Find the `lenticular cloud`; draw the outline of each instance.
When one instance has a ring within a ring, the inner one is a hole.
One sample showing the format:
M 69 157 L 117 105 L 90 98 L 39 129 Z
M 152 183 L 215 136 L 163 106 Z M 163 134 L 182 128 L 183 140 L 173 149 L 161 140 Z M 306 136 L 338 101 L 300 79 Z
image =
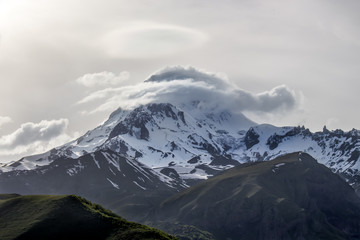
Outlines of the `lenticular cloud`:
M 296 105 L 296 97 L 294 92 L 284 85 L 278 86 L 268 91 L 255 94 L 244 90 L 233 84 L 223 76 L 218 74 L 210 73 L 192 67 L 174 66 L 161 69 L 153 74 L 143 82 L 135 85 L 115 88 L 109 88 L 94 92 L 79 101 L 80 104 L 92 102 L 103 102 L 98 107 L 86 113 L 94 113 L 100 111 L 106 111 L 113 110 L 119 107 L 130 109 L 143 104 L 152 103 L 170 103 L 183 108 L 198 108 L 206 111 L 229 110 L 236 112 L 250 111 L 264 113 L 271 113 L 288 111 L 294 109 Z

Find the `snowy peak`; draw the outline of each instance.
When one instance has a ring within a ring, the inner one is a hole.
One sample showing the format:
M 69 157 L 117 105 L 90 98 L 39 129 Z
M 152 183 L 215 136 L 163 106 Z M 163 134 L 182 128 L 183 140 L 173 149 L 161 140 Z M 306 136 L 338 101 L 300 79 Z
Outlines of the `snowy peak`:
M 176 122 L 178 128 L 180 128 L 179 119 L 182 125 L 186 125 L 186 123 L 183 111 L 180 111 L 170 104 L 150 104 L 148 105 L 139 107 L 130 112 L 124 119 L 114 127 L 109 136 L 109 139 L 124 134 L 128 134 L 134 136 L 138 139 L 149 140 L 149 131 L 146 126 L 159 127 L 158 123 L 165 120 L 167 118 Z
M 226 112 L 207 114 L 202 113 L 192 114 L 182 110 L 168 103 L 150 104 L 139 107 L 130 112 L 127 116 L 114 127 L 107 140 L 102 147 L 107 148 L 133 158 L 152 167 L 156 167 L 160 172 L 164 167 L 177 168 L 178 173 L 184 177 L 195 177 L 194 173 L 201 170 L 195 168 L 200 164 L 209 164 L 225 151 L 220 139 L 231 134 L 239 135 L 237 130 L 241 124 L 235 120 L 231 114 Z M 195 158 L 201 159 L 195 163 L 190 160 Z M 232 132 L 230 133 L 226 130 L 222 127 L 228 127 Z M 229 159 L 228 165 L 233 165 Z

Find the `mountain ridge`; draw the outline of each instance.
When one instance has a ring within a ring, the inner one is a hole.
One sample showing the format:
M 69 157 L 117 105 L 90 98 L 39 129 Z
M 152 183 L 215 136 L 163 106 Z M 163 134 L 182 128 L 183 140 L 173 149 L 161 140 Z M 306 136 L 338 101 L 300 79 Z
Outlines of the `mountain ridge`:
M 162 222 L 193 225 L 215 235 L 216 239 L 358 239 L 360 235 L 360 200 L 356 195 L 353 189 L 338 176 L 324 166 L 319 164 L 309 155 L 305 153 L 292 153 L 269 161 L 245 164 L 225 171 L 216 176 L 174 195 L 163 202 L 147 219 L 151 222 Z
M 133 220 L 138 220 L 146 213 L 148 209 L 163 199 L 182 189 L 188 187 L 180 180 L 174 180 L 162 174 L 157 173 L 150 168 L 134 160 L 130 160 L 110 150 L 100 150 L 93 153 L 90 153 L 76 159 L 68 158 L 58 158 L 48 165 L 39 168 L 34 170 L 20 170 L 7 172 L 0 174 L 0 192 L 3 193 L 15 192 L 21 194 L 73 194 L 80 195 L 109 208 L 127 218 Z
M 359 130 L 354 129 L 348 132 L 340 130 L 329 131 L 325 127 L 322 132 L 313 133 L 304 127 L 277 127 L 267 124 L 254 125 L 242 116 L 224 111 L 208 113 L 192 107 L 189 111 L 180 108 L 169 103 L 152 103 L 129 110 L 118 109 L 112 113 L 107 121 L 77 139 L 43 154 L 36 155 L 23 158 L 18 161 L 0 167 L 0 172 L 35 169 L 49 164 L 58 158 L 77 158 L 96 151 L 109 149 L 127 158 L 136 160 L 156 170 L 159 174 L 172 172 L 180 178 L 188 182 L 206 179 L 216 173 L 242 163 L 269 160 L 273 159 L 278 156 L 297 151 L 307 152 L 313 156 L 321 163 L 325 165 L 343 177 L 356 189 L 360 180 L 360 145 Z

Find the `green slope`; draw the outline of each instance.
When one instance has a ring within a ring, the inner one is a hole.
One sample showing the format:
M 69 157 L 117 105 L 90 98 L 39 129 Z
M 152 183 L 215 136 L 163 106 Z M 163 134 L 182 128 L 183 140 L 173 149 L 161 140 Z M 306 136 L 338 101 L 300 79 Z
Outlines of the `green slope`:
M 83 198 L 72 195 L 61 196 L 43 195 L 24 196 L 12 195 L 0 195 L 0 240 L 6 240 L 15 239 L 19 240 L 40 239 L 121 239 L 175 239 L 175 238 L 163 232 L 137 223 L 129 222 L 122 218 L 96 204 L 90 202 Z
M 164 201 L 157 211 L 148 218 L 149 222 L 164 221 L 170 223 L 193 225 L 214 234 L 217 239 L 327 239 L 360 239 L 360 202 L 351 187 L 339 177 L 324 166 L 317 163 L 310 155 L 302 153 L 294 153 L 276 159 L 272 161 L 243 165 L 229 170 L 219 175 L 190 188 Z

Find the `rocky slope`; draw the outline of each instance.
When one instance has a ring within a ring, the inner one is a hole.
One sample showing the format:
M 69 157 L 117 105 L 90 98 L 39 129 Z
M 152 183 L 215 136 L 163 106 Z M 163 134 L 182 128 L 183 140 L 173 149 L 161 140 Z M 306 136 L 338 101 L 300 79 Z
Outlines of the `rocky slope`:
M 0 193 L 10 193 L 15 192 L 21 194 L 75 194 L 83 196 L 103 205 L 129 219 L 135 220 L 139 220 L 147 211 L 167 197 L 168 197 L 187 186 L 180 180 L 174 180 L 164 175 L 157 173 L 150 168 L 140 163 L 135 160 L 126 158 L 110 150 L 100 150 L 93 153 L 82 156 L 76 159 L 60 157 L 55 160 L 48 165 L 42 166 L 32 170 L 19 170 L 11 171 L 0 174 Z
M 324 127 L 323 131 L 313 133 L 303 127 L 276 127 L 269 125 L 260 125 L 251 128 L 248 130 L 244 139 L 244 146 L 238 149 L 234 149 L 231 154 L 235 155 L 235 158 L 246 158 L 250 161 L 268 160 L 273 159 L 278 156 L 296 151 L 300 151 L 308 153 L 316 159 L 320 163 L 328 167 L 334 172 L 340 175 L 356 189 L 358 189 L 358 185 L 360 173 L 360 164 L 359 160 L 360 154 L 360 134 L 359 130 L 354 129 L 348 132 L 340 130 L 330 131 Z
M 293 153 L 275 159 L 271 161 L 247 164 L 225 171 L 219 175 L 190 188 L 164 201 L 158 209 L 148 217 L 149 221 L 153 221 L 181 224 L 189 224 L 210 232 L 215 235 L 216 239 L 360 239 L 360 201 L 351 187 L 337 175 L 324 166 L 318 163 L 310 155 L 303 153 Z

